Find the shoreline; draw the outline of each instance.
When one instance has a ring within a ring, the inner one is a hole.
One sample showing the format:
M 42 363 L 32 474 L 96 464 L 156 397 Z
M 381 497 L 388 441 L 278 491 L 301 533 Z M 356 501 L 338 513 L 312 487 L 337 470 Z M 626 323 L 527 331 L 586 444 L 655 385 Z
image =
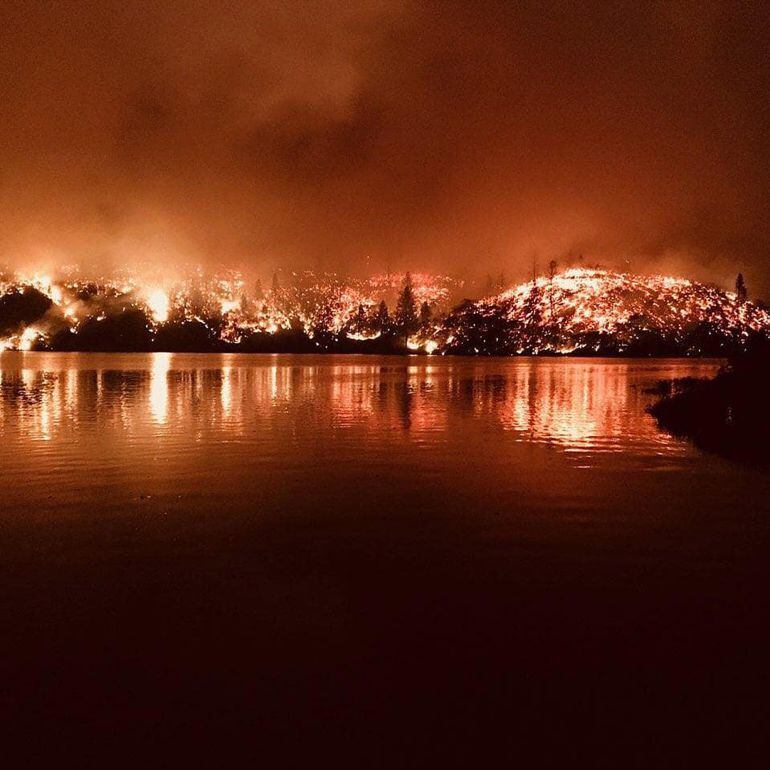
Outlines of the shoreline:
M 90 348 L 60 348 L 38 347 L 28 350 L 10 349 L 0 350 L 0 356 L 6 353 L 28 353 L 127 354 L 169 353 L 173 354 L 268 355 L 312 355 L 331 356 L 346 355 L 416 357 L 434 358 L 509 359 L 530 358 L 568 360 L 573 359 L 664 360 L 727 360 L 727 355 L 701 354 L 689 354 L 685 352 L 670 352 L 642 355 L 637 352 L 623 353 L 605 351 L 560 353 L 556 352 L 527 352 L 507 354 L 469 353 L 464 351 L 428 352 L 423 349 L 351 347 L 337 348 L 326 348 L 316 347 L 263 349 L 245 348 L 236 344 L 208 348 L 134 347 Z
M 710 379 L 688 379 L 661 381 L 655 391 L 661 398 L 647 409 L 661 428 L 675 436 L 688 439 L 698 448 L 740 462 L 764 466 L 770 463 L 770 408 L 766 396 L 766 384 L 770 375 L 770 349 L 762 344 L 742 357 L 733 358 Z

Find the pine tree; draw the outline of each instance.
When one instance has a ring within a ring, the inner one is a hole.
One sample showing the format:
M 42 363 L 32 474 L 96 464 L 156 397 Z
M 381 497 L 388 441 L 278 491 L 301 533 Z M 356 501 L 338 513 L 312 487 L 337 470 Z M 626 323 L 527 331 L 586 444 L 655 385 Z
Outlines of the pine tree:
M 739 302 L 744 302 L 747 300 L 748 294 L 744 278 L 741 272 L 737 274 L 735 285 L 735 291 Z
M 351 326 L 354 332 L 360 334 L 367 331 L 368 323 L 368 318 L 366 310 L 363 304 L 359 304 L 357 311 L 352 320 Z
M 429 326 L 431 319 L 432 313 L 429 305 L 427 301 L 422 303 L 420 308 L 419 319 L 419 324 L 421 329 L 425 330 Z
M 406 276 L 404 286 L 399 296 L 396 309 L 395 322 L 398 332 L 405 337 L 408 337 L 419 329 L 419 322 L 410 272 Z
M 387 305 L 384 299 L 382 299 L 378 307 L 375 320 L 377 329 L 384 335 L 389 334 L 391 325 L 390 317 Z

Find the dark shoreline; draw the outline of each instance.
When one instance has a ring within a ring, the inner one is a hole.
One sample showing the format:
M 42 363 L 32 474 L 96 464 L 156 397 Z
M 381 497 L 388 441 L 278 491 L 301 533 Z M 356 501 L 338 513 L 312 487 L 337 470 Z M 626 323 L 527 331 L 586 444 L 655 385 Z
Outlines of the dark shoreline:
M 770 464 L 770 408 L 767 397 L 767 384 L 770 378 L 770 350 L 767 345 L 758 345 L 742 356 L 733 358 L 711 379 L 686 379 L 660 382 L 656 391 L 662 398 L 647 409 L 661 427 L 676 436 L 689 439 L 699 448 L 736 461 L 764 466 Z

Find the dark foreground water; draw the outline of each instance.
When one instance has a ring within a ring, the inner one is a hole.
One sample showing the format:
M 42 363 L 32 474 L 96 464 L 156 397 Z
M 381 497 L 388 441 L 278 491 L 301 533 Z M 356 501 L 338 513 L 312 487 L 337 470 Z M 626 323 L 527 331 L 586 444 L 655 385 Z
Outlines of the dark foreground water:
M 4 730 L 22 742 L 29 761 L 52 755 L 82 767 L 108 751 L 107 767 L 143 757 L 136 765 L 174 767 L 200 763 L 290 764 L 302 757 L 320 766 L 442 767 L 505 764 L 604 767 L 691 767 L 722 756 L 743 766 L 764 766 L 770 650 L 767 619 L 770 476 L 701 453 L 659 431 L 643 408 L 652 398 L 643 391 L 660 378 L 714 373 L 717 362 L 179 355 L 5 354 L 0 355 L 0 706 Z

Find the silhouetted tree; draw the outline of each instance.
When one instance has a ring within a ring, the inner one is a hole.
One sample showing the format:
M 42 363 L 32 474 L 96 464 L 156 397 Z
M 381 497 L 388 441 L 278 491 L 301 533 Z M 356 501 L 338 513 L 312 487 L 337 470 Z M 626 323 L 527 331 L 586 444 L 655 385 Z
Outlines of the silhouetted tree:
M 557 261 L 552 259 L 549 263 L 549 278 L 552 282 L 557 272 Z
M 494 307 L 489 311 L 482 312 L 477 304 L 471 300 L 465 300 L 450 313 L 442 325 L 451 341 L 446 344 L 446 350 L 451 353 L 467 355 L 503 355 L 515 352 L 514 340 L 515 324 L 510 321 L 502 307 Z
M 432 315 L 430 307 L 427 301 L 424 301 L 420 307 L 419 320 L 419 325 L 421 329 L 425 330 L 429 326 L 431 319 Z
M 348 325 L 348 331 L 354 333 L 361 334 L 369 331 L 370 326 L 370 319 L 364 304 L 359 304 L 358 309 L 351 319 Z
M 747 300 L 748 294 L 744 278 L 742 273 L 738 273 L 735 284 L 735 290 L 737 297 L 740 302 L 744 302 Z
M 419 322 L 413 288 L 410 273 L 407 272 L 404 285 L 398 299 L 395 317 L 395 324 L 399 334 L 404 336 L 405 338 L 417 331 L 419 327 Z
M 323 347 L 329 347 L 335 334 L 331 331 L 334 323 L 334 310 L 331 304 L 327 301 L 321 301 L 315 308 L 311 318 L 311 326 L 313 334 L 313 338 Z
M 391 329 L 391 321 L 386 301 L 382 299 L 378 307 L 375 319 L 376 328 L 384 335 L 389 333 Z

